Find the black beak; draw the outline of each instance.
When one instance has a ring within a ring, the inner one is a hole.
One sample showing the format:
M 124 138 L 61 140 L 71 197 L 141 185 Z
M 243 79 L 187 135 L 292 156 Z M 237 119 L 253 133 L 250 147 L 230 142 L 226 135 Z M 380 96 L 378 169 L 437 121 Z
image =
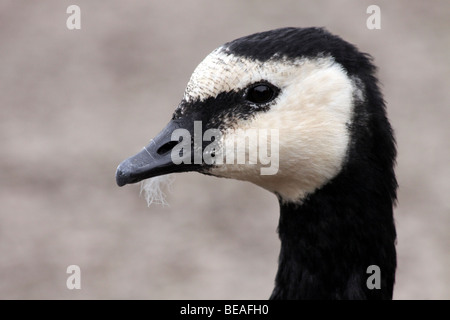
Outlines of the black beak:
M 176 172 L 181 172 L 194 171 L 201 165 L 190 164 L 192 161 L 186 161 L 186 163 L 175 164 L 172 160 L 171 151 L 179 142 L 171 140 L 173 131 L 177 129 L 187 129 L 192 136 L 193 130 L 193 124 L 182 120 L 171 120 L 165 128 L 141 151 L 135 155 L 123 161 L 118 167 L 116 173 L 116 181 L 118 186 L 135 183 L 148 178 Z

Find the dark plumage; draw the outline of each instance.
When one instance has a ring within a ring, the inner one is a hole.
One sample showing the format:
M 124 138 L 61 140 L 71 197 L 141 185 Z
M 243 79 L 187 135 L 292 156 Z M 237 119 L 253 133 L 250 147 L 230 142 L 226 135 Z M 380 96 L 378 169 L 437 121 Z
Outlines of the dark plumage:
M 361 94 L 354 92 L 351 121 L 346 123 L 350 141 L 338 174 L 299 201 L 288 201 L 275 191 L 280 202 L 280 218 L 278 231 L 281 242 L 278 271 L 271 299 L 391 299 L 395 280 L 396 260 L 396 233 L 393 216 L 393 207 L 396 201 L 397 184 L 394 171 L 396 152 L 394 135 L 386 115 L 385 105 L 375 75 L 376 70 L 369 55 L 360 53 L 356 47 L 320 28 L 284 28 L 250 35 L 227 43 L 222 47 L 222 53 L 256 61 L 260 63 L 274 63 L 303 58 L 314 59 L 328 56 L 343 68 Z M 234 89 L 203 99 L 183 100 L 175 112 L 171 123 L 146 151 L 152 154 L 169 143 L 167 132 L 180 127 L 191 128 L 192 120 L 201 120 L 205 130 L 209 128 L 223 129 L 250 120 L 257 114 L 271 111 L 271 103 L 256 109 L 244 98 L 247 87 Z M 151 159 L 143 152 L 119 165 L 116 178 L 120 185 L 171 172 L 194 171 L 211 175 L 210 166 L 205 164 L 194 166 L 174 167 L 157 157 Z M 378 265 L 381 271 L 381 289 L 369 289 L 366 284 L 368 277 L 367 268 L 371 265 Z

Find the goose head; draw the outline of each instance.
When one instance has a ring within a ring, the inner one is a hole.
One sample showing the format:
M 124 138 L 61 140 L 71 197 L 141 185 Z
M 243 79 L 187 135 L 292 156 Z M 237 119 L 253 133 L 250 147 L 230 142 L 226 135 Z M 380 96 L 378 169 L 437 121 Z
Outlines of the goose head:
M 249 181 L 272 192 L 285 201 L 299 202 L 332 179 L 340 172 L 349 153 L 352 125 L 355 113 L 355 106 L 364 100 L 364 84 L 358 73 L 364 73 L 371 64 L 358 66 L 354 60 L 365 58 L 352 46 L 322 29 L 312 28 L 303 29 L 285 28 L 244 37 L 225 44 L 211 52 L 195 69 L 188 83 L 182 100 L 174 112 L 170 122 L 141 152 L 120 164 L 117 170 L 116 179 L 119 186 L 160 175 L 177 172 L 195 171 L 214 176 Z M 263 151 L 270 155 L 264 164 L 260 156 Z M 211 155 L 211 150 L 216 159 L 205 161 L 204 155 Z M 247 161 L 238 163 L 239 152 Z M 173 161 L 182 153 L 183 159 Z M 182 136 L 183 130 L 190 134 Z M 250 155 L 253 150 L 257 155 Z
M 386 116 L 384 101 L 379 90 L 374 67 L 369 56 L 360 52 L 352 45 L 320 28 L 284 28 L 255 34 L 226 43 L 209 54 L 193 72 L 182 99 L 167 126 L 138 153 L 122 162 L 116 171 L 116 181 L 119 186 L 170 173 L 192 171 L 219 177 L 249 181 L 277 195 L 280 205 L 280 220 L 278 230 L 281 242 L 279 267 L 271 299 L 366 299 L 392 299 L 396 265 L 395 239 L 396 234 L 393 216 L 397 185 L 394 170 L 396 151 L 393 133 Z M 373 290 L 367 286 L 367 271 L 374 266 L 381 270 L 380 290 Z

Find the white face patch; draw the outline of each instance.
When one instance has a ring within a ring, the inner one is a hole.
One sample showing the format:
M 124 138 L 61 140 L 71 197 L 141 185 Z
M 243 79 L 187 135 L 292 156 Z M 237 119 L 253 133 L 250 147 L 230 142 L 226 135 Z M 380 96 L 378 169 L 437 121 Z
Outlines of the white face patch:
M 217 176 L 249 181 L 278 194 L 286 201 L 301 202 L 304 197 L 324 185 L 339 173 L 346 156 L 350 138 L 348 126 L 351 122 L 353 110 L 353 97 L 357 92 L 355 81 L 350 79 L 344 69 L 330 57 L 310 59 L 304 58 L 296 60 L 282 59 L 274 59 L 263 62 L 233 55 L 220 48 L 212 52 L 195 70 L 187 86 L 184 97 L 185 101 L 203 100 L 221 93 L 245 88 L 254 83 L 264 80 L 278 87 L 281 91 L 267 112 L 258 112 L 248 120 L 240 120 L 233 129 L 277 129 L 279 133 L 279 169 L 276 175 L 260 175 L 260 166 L 244 164 L 224 164 L 211 169 L 210 173 Z M 229 138 L 226 133 L 221 137 L 224 145 Z
M 224 49 L 220 47 L 207 56 L 197 67 L 194 71 L 189 81 L 183 98 L 188 102 L 194 100 L 198 100 L 202 101 L 210 97 L 214 97 L 223 92 L 227 92 L 242 89 L 253 83 L 263 80 L 268 80 L 272 79 L 273 82 L 282 82 L 291 77 L 293 73 L 297 72 L 296 66 L 302 65 L 306 60 L 304 59 L 284 61 L 276 61 L 262 62 L 232 55 Z M 325 64 L 328 60 L 321 59 Z

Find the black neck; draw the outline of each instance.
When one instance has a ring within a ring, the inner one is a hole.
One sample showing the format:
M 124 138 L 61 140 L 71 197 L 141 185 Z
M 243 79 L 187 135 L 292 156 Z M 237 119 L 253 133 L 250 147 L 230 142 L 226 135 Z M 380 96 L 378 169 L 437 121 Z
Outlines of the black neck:
M 396 261 L 395 241 L 396 235 L 392 212 L 393 200 L 389 193 L 380 191 L 382 179 L 380 174 L 380 179 L 367 177 L 371 181 L 354 181 L 365 178 L 357 173 L 350 174 L 350 170 L 345 170 L 330 183 L 309 197 L 300 205 L 280 202 L 281 211 L 278 231 L 281 242 L 281 250 L 279 260 L 279 267 L 271 299 L 392 299 L 393 287 L 395 277 Z M 372 265 L 379 266 L 381 273 L 381 289 L 368 289 L 367 281 L 374 271 L 368 273 L 367 268 Z
M 309 196 L 299 205 L 280 201 L 280 218 L 278 230 L 281 242 L 279 266 L 271 299 L 392 299 L 396 265 L 396 233 L 393 216 L 393 209 L 396 199 L 397 184 L 394 169 L 396 154 L 395 141 L 392 130 L 386 116 L 383 99 L 376 84 L 376 80 L 371 74 L 374 68 L 369 65 L 370 72 L 360 75 L 365 85 L 366 104 L 359 102 L 354 106 L 354 117 L 350 127 L 351 141 L 347 158 L 340 173 L 332 180 Z M 367 281 L 372 274 L 367 271 L 370 265 L 378 266 L 380 271 L 380 289 L 368 288 Z

